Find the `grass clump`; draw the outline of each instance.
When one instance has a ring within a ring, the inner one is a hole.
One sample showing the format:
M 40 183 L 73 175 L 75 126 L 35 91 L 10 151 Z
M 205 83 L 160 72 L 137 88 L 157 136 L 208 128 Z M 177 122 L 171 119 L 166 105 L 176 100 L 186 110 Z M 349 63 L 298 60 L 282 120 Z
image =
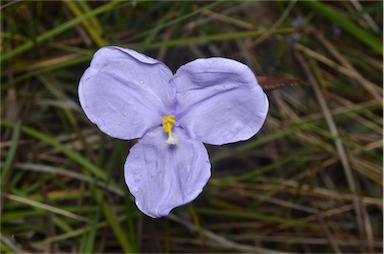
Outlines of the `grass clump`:
M 182 1 L 178 2 L 118 1 L 68 1 L 59 2 L 35 1 L 8 1 L 1 4 L 2 33 L 1 37 L 1 251 L 5 253 L 59 253 L 66 252 L 89 253 L 181 252 L 242 252 L 355 253 L 382 252 L 382 176 L 382 76 L 382 5 L 375 2 L 274 2 Z M 173 71 L 194 58 L 216 56 L 232 58 L 247 64 L 258 76 L 280 78 L 279 88 L 267 91 L 270 102 L 270 112 L 262 131 L 250 140 L 220 147 L 208 146 L 213 176 L 202 194 L 192 203 L 174 210 L 170 216 L 156 220 L 150 219 L 138 211 L 124 183 L 122 168 L 132 142 L 115 140 L 102 134 L 85 116 L 78 103 L 77 94 L 78 81 L 96 50 L 104 45 L 116 45 L 137 50 L 167 63 Z M 289 80 L 301 80 L 294 87 Z

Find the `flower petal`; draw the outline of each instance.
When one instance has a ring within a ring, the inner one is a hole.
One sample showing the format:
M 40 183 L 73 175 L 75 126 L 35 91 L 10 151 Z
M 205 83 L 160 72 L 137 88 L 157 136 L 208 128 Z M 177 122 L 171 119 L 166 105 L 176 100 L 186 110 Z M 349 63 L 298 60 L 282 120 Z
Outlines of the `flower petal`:
M 264 123 L 269 107 L 268 99 L 261 87 L 258 83 L 252 71 L 245 65 L 234 60 L 222 58 L 209 58 L 207 59 L 198 59 L 187 64 L 179 68 L 171 82 L 175 84 L 176 90 L 177 105 L 176 118 L 177 124 L 187 131 L 188 135 L 209 144 L 219 145 L 248 139 L 257 133 Z
M 189 138 L 180 128 L 174 128 L 173 134 L 178 138 L 178 144 L 174 145 L 166 144 L 167 134 L 159 127 L 147 133 L 131 149 L 125 164 L 125 179 L 130 191 L 136 199 L 136 203 L 139 209 L 144 213 L 154 218 L 165 216 L 174 208 L 189 202 L 196 198 L 206 184 L 210 176 L 210 164 L 208 154 L 204 146 L 200 141 Z
M 114 137 L 124 139 L 130 139 L 141 137 L 149 129 L 161 124 L 161 117 L 173 109 L 175 93 L 174 88 L 170 86 L 169 81 L 172 77 L 172 73 L 167 66 L 156 60 L 141 54 L 132 50 L 115 47 L 105 47 L 98 50 L 95 54 L 90 66 L 85 72 L 80 80 L 79 89 L 79 98 L 81 105 L 87 116 L 93 123 L 97 124 L 100 129 L 107 134 Z

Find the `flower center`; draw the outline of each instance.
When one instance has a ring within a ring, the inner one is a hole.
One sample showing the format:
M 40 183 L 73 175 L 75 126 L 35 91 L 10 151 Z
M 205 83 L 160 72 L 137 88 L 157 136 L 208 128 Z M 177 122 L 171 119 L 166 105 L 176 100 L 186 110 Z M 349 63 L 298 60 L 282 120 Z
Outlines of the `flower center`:
M 177 138 L 172 135 L 172 128 L 176 123 L 176 121 L 174 115 L 167 115 L 163 117 L 162 116 L 163 125 L 162 129 L 169 135 L 168 139 L 165 141 L 167 144 L 171 144 L 174 145 L 178 143 L 178 142 Z

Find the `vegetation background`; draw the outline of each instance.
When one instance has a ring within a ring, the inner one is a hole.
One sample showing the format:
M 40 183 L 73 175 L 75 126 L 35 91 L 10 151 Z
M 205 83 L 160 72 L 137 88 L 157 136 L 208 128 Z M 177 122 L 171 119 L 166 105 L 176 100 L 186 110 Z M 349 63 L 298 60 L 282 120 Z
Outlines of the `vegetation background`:
M 1 253 L 89 253 L 171 252 L 334 253 L 383 253 L 382 116 L 383 52 L 382 43 L 383 1 L 342 1 L 336 2 L 298 1 L 74 1 L 1 1 Z M 200 196 L 190 204 L 177 208 L 167 218 L 151 219 L 138 211 L 123 180 L 123 163 L 134 141 L 117 140 L 104 135 L 85 116 L 78 103 L 77 94 L 78 82 L 96 50 L 104 45 L 116 45 L 137 50 L 165 62 L 174 71 L 182 64 L 199 57 L 221 56 L 238 60 L 248 65 L 257 75 L 284 79 L 262 79 L 270 101 L 270 111 L 263 129 L 249 141 L 223 146 L 208 146 L 212 167 L 212 178 Z M 302 80 L 294 87 L 292 79 Z

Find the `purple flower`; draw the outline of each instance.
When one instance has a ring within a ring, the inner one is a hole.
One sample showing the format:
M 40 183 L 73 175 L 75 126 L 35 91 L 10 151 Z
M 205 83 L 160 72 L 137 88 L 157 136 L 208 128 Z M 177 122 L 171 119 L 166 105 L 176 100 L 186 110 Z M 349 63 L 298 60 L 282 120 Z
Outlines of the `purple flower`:
M 166 65 L 159 61 L 131 50 L 117 47 L 104 47 L 96 52 L 90 66 L 82 76 L 79 86 L 79 97 L 81 105 L 89 119 L 105 133 L 113 137 L 123 139 L 140 139 L 131 149 L 124 166 L 125 180 L 136 201 L 136 205 L 144 213 L 154 218 L 168 215 L 173 208 L 188 203 L 197 197 L 210 178 L 210 164 L 207 151 L 203 143 L 220 145 L 249 139 L 259 131 L 265 120 L 269 106 L 267 97 L 258 83 L 252 71 L 245 65 L 233 60 L 218 57 L 194 60 L 180 67 L 174 76 Z

